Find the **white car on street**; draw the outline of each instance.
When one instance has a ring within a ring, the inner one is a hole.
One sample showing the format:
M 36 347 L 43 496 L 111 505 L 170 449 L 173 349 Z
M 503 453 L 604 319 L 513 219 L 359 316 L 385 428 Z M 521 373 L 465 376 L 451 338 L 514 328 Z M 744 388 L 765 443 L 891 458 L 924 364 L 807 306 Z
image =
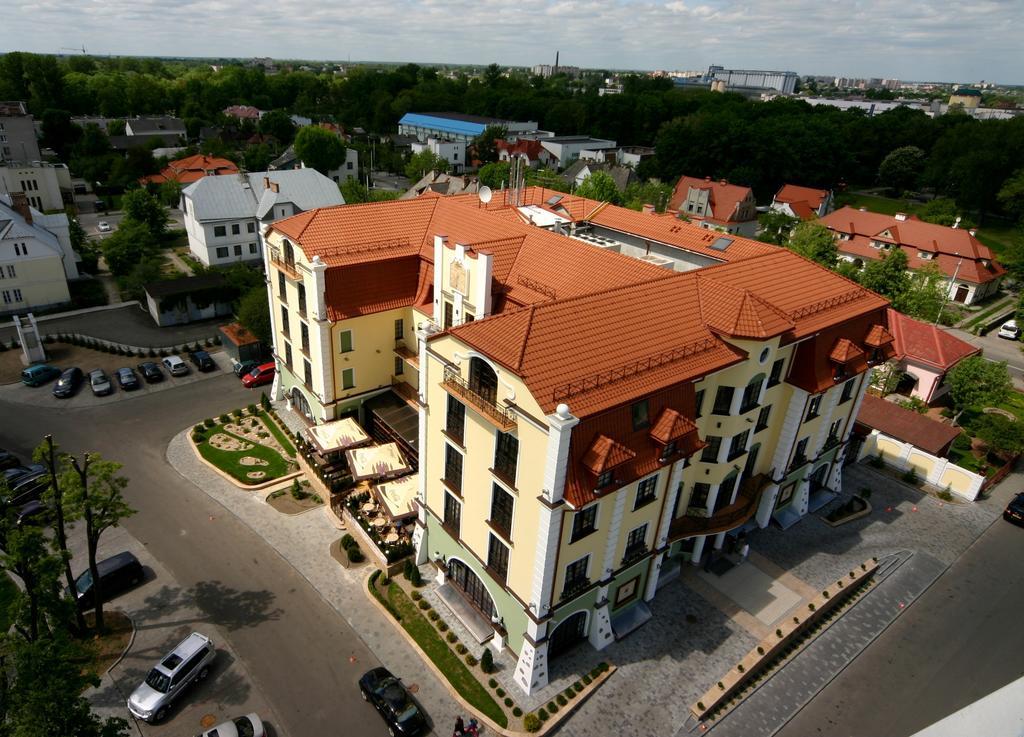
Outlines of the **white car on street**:
M 219 724 L 196 737 L 265 737 L 266 733 L 261 719 L 254 712 Z
M 1015 320 L 1009 320 L 1000 327 L 998 331 L 998 337 L 1013 340 L 1017 340 L 1021 334 L 1021 330 L 1018 326 Z
M 98 232 L 111 232 L 111 226 L 105 221 L 99 221 L 97 225 Z

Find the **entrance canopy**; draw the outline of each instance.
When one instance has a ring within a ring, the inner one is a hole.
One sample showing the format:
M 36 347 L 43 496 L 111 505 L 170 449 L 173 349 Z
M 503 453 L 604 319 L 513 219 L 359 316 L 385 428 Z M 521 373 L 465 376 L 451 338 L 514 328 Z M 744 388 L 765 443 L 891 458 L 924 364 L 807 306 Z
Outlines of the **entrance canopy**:
M 346 454 L 353 479 L 357 481 L 365 479 L 380 479 L 393 478 L 404 474 L 411 470 L 395 442 L 382 445 L 347 450 Z
M 308 434 L 311 440 L 322 453 L 330 453 L 364 445 L 370 442 L 370 438 L 353 418 L 346 418 L 308 428 Z
M 375 485 L 372 490 L 374 495 L 382 504 L 389 518 L 393 521 L 415 515 L 416 511 L 413 503 L 418 493 L 418 474 L 411 474 L 394 480 Z

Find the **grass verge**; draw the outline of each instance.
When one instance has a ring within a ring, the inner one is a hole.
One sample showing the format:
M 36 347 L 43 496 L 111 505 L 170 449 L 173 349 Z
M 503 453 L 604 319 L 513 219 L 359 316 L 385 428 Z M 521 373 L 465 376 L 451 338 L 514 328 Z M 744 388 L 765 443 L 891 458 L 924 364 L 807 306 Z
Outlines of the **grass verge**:
M 412 601 L 397 583 L 390 583 L 384 595 L 377 585 L 379 572 L 370 577 L 369 584 L 371 591 L 399 621 L 402 626 L 445 676 L 449 683 L 468 703 L 502 727 L 507 727 L 508 719 L 502 708 L 494 700 L 484 686 L 469 670 L 462 660 L 454 653 L 435 628 L 419 611 Z
M 218 433 L 223 433 L 240 441 L 249 443 L 243 439 L 224 430 L 219 424 L 202 432 L 202 440 L 196 443 L 202 457 L 243 484 L 254 485 L 282 477 L 291 471 L 291 467 L 277 451 L 256 443 L 252 443 L 253 448 L 243 451 L 229 451 L 215 448 L 209 444 L 208 439 Z M 255 457 L 268 462 L 263 466 L 245 466 L 240 463 L 241 459 L 247 456 Z M 260 479 L 248 478 L 246 474 L 254 471 L 262 471 L 267 475 Z
M 296 454 L 296 450 L 294 445 L 285 433 L 284 434 L 275 420 L 266 411 L 262 411 L 259 415 L 271 433 L 285 450 L 290 455 L 294 458 Z
M 126 649 L 131 638 L 132 626 L 130 619 L 120 611 L 114 610 L 104 610 L 104 621 L 106 628 L 106 633 L 95 636 L 84 643 L 88 660 L 82 667 L 100 677 L 113 665 Z M 94 624 L 94 613 L 86 613 L 86 622 L 91 628 Z

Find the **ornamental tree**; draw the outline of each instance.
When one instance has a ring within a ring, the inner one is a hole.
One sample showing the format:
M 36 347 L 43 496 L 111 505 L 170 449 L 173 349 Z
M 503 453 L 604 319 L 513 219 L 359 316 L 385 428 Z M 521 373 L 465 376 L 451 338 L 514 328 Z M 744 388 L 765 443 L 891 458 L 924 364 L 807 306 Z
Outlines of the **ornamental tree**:
M 992 362 L 976 355 L 963 360 L 947 373 L 946 379 L 950 388 L 949 394 L 957 412 L 955 422 L 967 407 L 984 407 L 998 404 L 1006 399 L 1012 390 L 1012 382 L 1005 362 Z

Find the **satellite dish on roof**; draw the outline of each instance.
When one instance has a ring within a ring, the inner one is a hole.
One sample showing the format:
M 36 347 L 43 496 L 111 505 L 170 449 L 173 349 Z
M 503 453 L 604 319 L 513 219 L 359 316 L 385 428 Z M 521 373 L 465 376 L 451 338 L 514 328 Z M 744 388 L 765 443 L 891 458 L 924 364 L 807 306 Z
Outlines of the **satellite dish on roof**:
M 484 185 L 479 188 L 478 195 L 479 201 L 484 204 L 488 203 L 492 200 L 493 193 L 490 187 Z

